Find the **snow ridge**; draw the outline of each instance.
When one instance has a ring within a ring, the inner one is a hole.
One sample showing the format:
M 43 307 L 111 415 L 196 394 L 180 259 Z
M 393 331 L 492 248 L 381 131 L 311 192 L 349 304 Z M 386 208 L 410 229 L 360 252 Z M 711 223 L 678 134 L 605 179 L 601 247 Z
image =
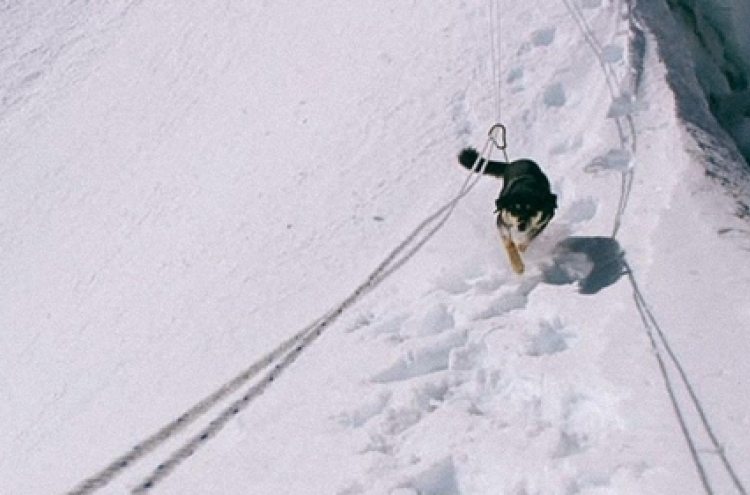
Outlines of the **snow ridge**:
M 619 231 L 633 185 L 637 151 L 637 133 L 633 114 L 637 109 L 635 101 L 639 83 L 642 79 L 643 64 L 642 60 L 645 40 L 643 31 L 636 18 L 632 2 L 623 3 L 626 13 L 631 57 L 628 77 L 620 78 L 610 64 L 607 53 L 613 51 L 600 43 L 578 5 L 568 0 L 564 0 L 567 9 L 573 17 L 603 70 L 612 99 L 612 104 L 607 116 L 615 121 L 620 141 L 620 149 L 612 149 L 603 157 L 595 159 L 586 171 L 615 170 L 621 173 L 621 186 L 620 197 L 612 235 L 613 240 Z M 647 300 L 638 284 L 635 272 L 623 253 L 622 261 L 624 271 L 631 286 L 636 307 L 642 319 L 677 419 L 689 448 L 694 464 L 707 494 L 716 493 L 707 472 L 710 468 L 701 458 L 698 452 L 696 439 L 701 433 L 691 429 L 686 418 L 686 406 L 680 402 L 674 389 L 675 385 L 670 377 L 665 352 L 687 393 L 689 405 L 693 407 L 701 421 L 699 427 L 705 432 L 721 461 L 721 466 L 730 479 L 735 489 L 742 495 L 748 494 L 731 462 L 726 456 L 691 382 L 669 343 L 666 335 L 650 308 Z

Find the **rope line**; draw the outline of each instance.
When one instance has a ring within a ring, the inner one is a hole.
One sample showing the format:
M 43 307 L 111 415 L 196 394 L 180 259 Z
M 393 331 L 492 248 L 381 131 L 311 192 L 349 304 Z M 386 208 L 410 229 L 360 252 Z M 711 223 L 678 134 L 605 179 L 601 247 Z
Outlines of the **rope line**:
M 430 238 L 438 232 L 451 216 L 457 205 L 477 184 L 490 158 L 492 138 L 489 134 L 480 154 L 456 195 L 424 220 L 395 248 L 385 258 L 360 286 L 338 305 L 282 343 L 248 368 L 187 410 L 176 419 L 131 448 L 126 454 L 117 458 L 98 473 L 82 482 L 66 495 L 89 495 L 109 484 L 113 479 L 135 463 L 151 453 L 164 443 L 204 416 L 216 405 L 250 381 L 263 370 L 272 368 L 238 398 L 221 410 L 209 424 L 179 447 L 131 492 L 135 495 L 145 494 L 169 475 L 207 441 L 216 436 L 231 419 L 237 415 L 266 390 L 301 354 L 308 347 L 350 307 L 375 288 L 412 258 Z M 486 156 L 487 160 L 483 161 L 481 156 Z
M 653 313 L 638 284 L 632 267 L 625 261 L 625 269 L 632 287 L 637 309 L 642 319 L 661 371 L 672 405 L 688 444 L 691 455 L 698 471 L 702 482 L 707 493 L 714 494 L 703 464 L 700 458 L 693 435 L 687 425 L 683 408 L 680 404 L 675 393 L 675 388 L 667 370 L 667 366 L 661 349 L 663 348 L 672 365 L 677 372 L 680 381 L 684 387 L 697 414 L 704 431 L 707 435 L 715 452 L 719 457 L 734 486 L 741 495 L 747 495 L 747 491 L 735 470 L 715 432 L 704 408 L 680 360 L 674 351 L 664 331 Z
M 269 386 L 292 364 L 298 359 L 302 352 L 320 336 L 327 327 L 334 323 L 349 305 L 353 304 L 353 300 L 343 305 L 336 311 L 326 316 L 305 335 L 300 339 L 295 347 L 290 351 L 265 374 L 259 382 L 251 387 L 239 398 L 226 407 L 202 430 L 192 437 L 153 470 L 151 474 L 136 487 L 131 493 L 135 495 L 146 493 L 167 477 L 183 462 L 192 455 L 205 443 L 216 436 L 229 422 L 233 418 L 246 408 L 252 401 L 264 393 Z
M 501 58 L 502 54 L 501 37 L 501 32 L 502 26 L 501 22 L 500 9 L 498 4 L 498 0 L 489 0 L 490 37 L 491 45 L 491 56 L 492 72 L 494 91 L 495 113 L 496 122 L 502 122 L 502 108 L 501 95 L 502 89 Z
M 708 495 L 713 495 L 713 490 L 702 461 L 699 456 L 696 444 L 675 391 L 675 387 L 669 374 L 667 365 L 657 342 L 655 331 L 660 328 L 649 308 L 647 303 L 637 284 L 631 267 L 624 261 L 627 274 L 632 287 L 635 304 L 643 323 L 663 380 L 668 396 L 682 433 L 688 445 L 688 449 L 704 490 Z
M 82 482 L 66 495 L 88 495 L 105 486 L 124 470 L 155 450 L 166 441 L 178 434 L 205 414 L 216 404 L 239 389 L 261 371 L 277 360 L 293 347 L 318 322 L 318 320 L 281 344 L 245 370 L 229 381 L 213 393 L 207 396 L 186 411 L 177 418 L 144 440 L 133 447 L 124 455 L 116 459 L 98 473 Z
M 491 157 L 491 140 L 489 135 L 471 170 L 455 197 L 428 217 L 395 249 L 376 271 L 382 271 L 379 275 L 378 284 L 398 269 L 414 255 L 444 224 L 452 214 L 459 201 L 473 189 L 480 179 Z M 424 238 L 416 243 L 414 247 L 399 261 L 393 260 L 410 244 L 433 222 L 436 222 L 435 226 L 425 234 Z M 488 160 L 482 161 L 482 156 L 486 156 Z M 386 265 L 394 265 L 389 267 Z

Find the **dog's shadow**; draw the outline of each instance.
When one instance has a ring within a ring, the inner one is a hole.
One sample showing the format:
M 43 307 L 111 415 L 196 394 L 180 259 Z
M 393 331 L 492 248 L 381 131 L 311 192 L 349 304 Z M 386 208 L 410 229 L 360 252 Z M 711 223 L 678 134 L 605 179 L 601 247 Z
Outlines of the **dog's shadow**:
M 554 285 L 563 285 L 577 283 L 580 294 L 595 294 L 601 290 L 615 283 L 626 271 L 624 253 L 616 240 L 609 237 L 568 237 L 557 244 L 552 251 L 551 264 L 542 267 L 542 280 L 546 283 Z

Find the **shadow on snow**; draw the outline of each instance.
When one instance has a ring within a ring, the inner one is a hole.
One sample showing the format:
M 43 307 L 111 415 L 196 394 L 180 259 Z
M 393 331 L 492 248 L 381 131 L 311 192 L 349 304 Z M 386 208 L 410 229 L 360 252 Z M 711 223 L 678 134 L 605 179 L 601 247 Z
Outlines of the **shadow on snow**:
M 563 285 L 577 283 L 580 294 L 595 294 L 604 288 L 613 284 L 626 272 L 624 254 L 619 244 L 615 239 L 608 237 L 568 237 L 557 244 L 552 251 L 552 264 L 543 268 L 542 273 L 543 282 L 554 285 Z

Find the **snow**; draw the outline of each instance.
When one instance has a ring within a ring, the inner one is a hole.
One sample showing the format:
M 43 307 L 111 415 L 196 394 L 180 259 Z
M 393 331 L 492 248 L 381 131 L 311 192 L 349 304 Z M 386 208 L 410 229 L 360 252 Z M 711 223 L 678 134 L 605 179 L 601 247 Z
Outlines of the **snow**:
M 746 160 L 750 157 L 750 135 L 747 130 L 750 124 L 750 53 L 747 49 L 750 42 L 750 35 L 745 27 L 750 20 L 750 6 L 747 2 L 731 0 L 677 0 L 669 3 L 678 23 L 682 25 L 685 32 L 683 38 L 690 47 L 695 66 L 695 74 L 710 104 L 712 112 L 736 143 Z
M 38 2 L 0 6 L 0 127 L 3 162 L 0 202 L 0 350 L 0 422 L 7 433 L 0 449 L 0 493 L 90 493 L 419 495 L 650 494 L 746 493 L 750 478 L 750 381 L 748 219 L 750 180 L 736 147 L 715 121 L 693 67 L 701 62 L 685 43 L 685 28 L 662 1 L 581 0 L 510 2 L 369 2 L 147 2 L 120 0 L 99 5 L 76 1 L 52 9 Z M 500 182 L 485 177 L 451 210 L 441 210 L 459 194 L 467 175 L 454 158 L 463 145 L 481 146 L 496 117 L 495 92 L 499 87 L 511 158 L 531 157 L 544 166 L 559 200 L 558 215 L 524 255 L 528 272 L 519 277 L 510 270 L 494 227 L 493 208 Z M 490 11 L 498 11 L 499 47 L 491 47 Z M 500 84 L 493 82 L 493 53 L 498 57 Z

